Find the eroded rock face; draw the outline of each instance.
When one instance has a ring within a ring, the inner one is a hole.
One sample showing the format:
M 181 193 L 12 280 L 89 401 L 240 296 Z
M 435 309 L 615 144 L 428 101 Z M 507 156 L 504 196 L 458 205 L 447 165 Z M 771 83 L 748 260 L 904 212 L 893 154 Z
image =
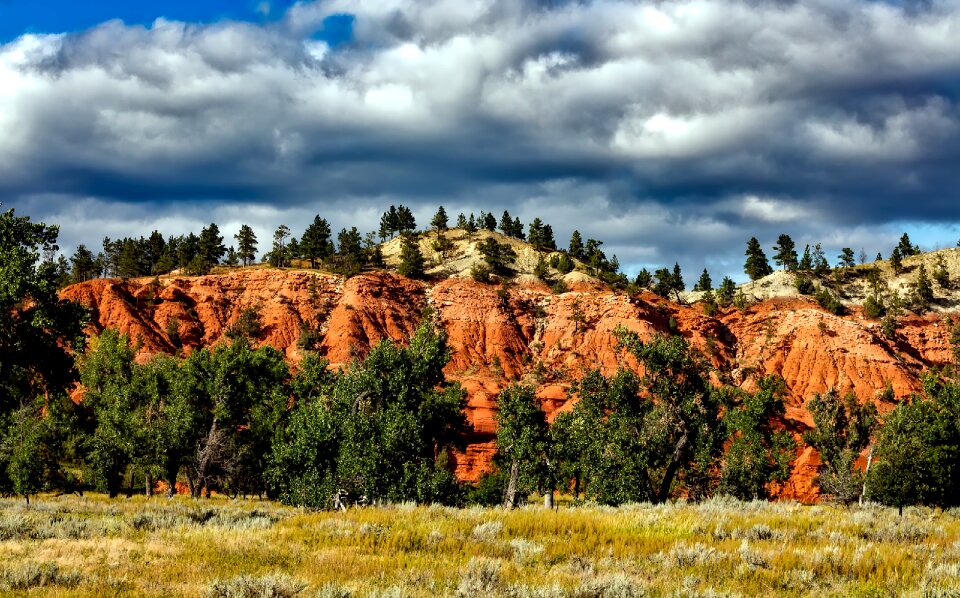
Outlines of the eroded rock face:
M 567 393 L 571 383 L 595 367 L 610 375 L 620 367 L 638 368 L 636 361 L 618 350 L 614 332 L 620 326 L 645 336 L 678 332 L 708 354 L 722 376 L 748 390 L 754 387 L 757 374 L 781 374 L 789 391 L 784 426 L 797 436 L 812 423 L 805 406 L 810 398 L 831 388 L 856 394 L 862 401 L 876 401 L 882 413 L 893 407 L 877 395 L 889 386 L 897 398 L 919 390 L 922 369 L 951 362 L 950 329 L 938 318 L 905 317 L 894 341 L 884 337 L 877 323 L 855 314 L 838 318 L 803 298 L 769 299 L 742 312 L 731 308 L 709 318 L 699 308 L 679 305 L 648 293 L 634 298 L 585 284 L 573 291 L 554 296 L 542 283 L 507 289 L 454 277 L 431 285 L 384 273 L 365 274 L 349 279 L 315 272 L 248 269 L 222 275 L 198 277 L 165 277 L 155 284 L 148 278 L 134 281 L 96 280 L 65 288 L 63 297 L 89 305 L 93 312 L 92 333 L 113 326 L 141 343 L 141 358 L 160 352 L 190 351 L 223 341 L 225 332 L 247 307 L 259 309 L 264 329 L 260 343 L 276 346 L 295 364 L 302 356 L 299 339 L 305 329 L 315 330 L 320 341 L 316 348 L 336 367 L 344 366 L 382 339 L 407 340 L 425 312 L 447 331 L 452 357 L 445 370 L 449 379 L 459 381 L 468 393 L 467 418 L 474 428 L 466 452 L 454 456 L 459 477 L 474 481 L 488 468 L 495 449 L 496 395 L 513 379 L 534 385 L 548 419 L 573 405 Z M 815 501 L 816 452 L 801 446 L 789 481 L 778 491 L 780 496 Z M 170 337 L 174 327 L 180 340 Z

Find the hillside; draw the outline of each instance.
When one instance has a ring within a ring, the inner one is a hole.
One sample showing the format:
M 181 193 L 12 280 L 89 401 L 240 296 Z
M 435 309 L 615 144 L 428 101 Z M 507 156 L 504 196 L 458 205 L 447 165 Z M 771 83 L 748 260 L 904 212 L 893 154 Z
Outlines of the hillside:
M 924 265 L 929 278 L 936 269 L 938 260 L 942 260 L 951 280 L 956 281 L 960 275 L 960 248 L 947 248 L 903 258 L 901 271 L 896 274 L 887 259 L 854 266 L 848 271 L 840 284 L 843 290 L 842 302 L 848 306 L 861 306 L 872 290 L 867 276 L 871 270 L 876 269 L 887 294 L 897 293 L 902 297 L 908 297 L 916 282 L 920 265 Z M 756 301 L 777 297 L 801 297 L 794 283 L 795 273 L 778 270 L 770 275 L 740 286 L 748 300 Z M 934 283 L 936 298 L 930 307 L 933 312 L 953 312 L 960 304 L 960 285 L 954 284 L 946 289 Z M 699 301 L 703 293 L 691 291 L 683 295 L 687 302 Z M 828 275 L 819 280 L 820 284 L 835 285 L 832 276 Z
M 475 480 L 488 467 L 494 448 L 496 395 L 508 382 L 518 379 L 535 386 L 547 416 L 570 406 L 566 391 L 588 369 L 599 368 L 609 375 L 621 366 L 636 367 L 636 363 L 618 352 L 612 333 L 620 325 L 646 336 L 675 330 L 709 353 L 713 361 L 734 383 L 749 389 L 758 374 L 776 373 L 784 377 L 789 393 L 785 426 L 798 434 L 812 422 L 803 405 L 815 394 L 833 388 L 855 392 L 860 399 L 876 401 L 882 413 L 893 406 L 877 394 L 889 385 L 897 398 L 918 390 L 923 369 L 951 362 L 950 327 L 942 314 L 904 315 L 893 339 L 884 336 L 877 321 L 865 319 L 856 308 L 843 318 L 826 312 L 809 297 L 771 297 L 742 310 L 727 308 L 708 318 L 698 305 L 680 305 L 647 292 L 634 297 L 606 289 L 596 283 L 574 285 L 575 290 L 557 295 L 529 276 L 503 294 L 501 285 L 479 283 L 463 276 L 474 259 L 468 244 L 463 244 L 460 255 L 439 264 L 449 276 L 427 284 L 383 272 L 367 273 L 348 279 L 315 271 L 253 268 L 206 276 L 129 280 L 95 280 L 66 288 L 62 296 L 91 306 L 94 316 L 92 331 L 114 326 L 141 343 L 141 356 L 190 350 L 223 341 L 224 333 L 246 307 L 259 309 L 264 327 L 260 342 L 280 348 L 294 364 L 303 356 L 299 341 L 304 330 L 314 330 L 319 341 L 317 349 L 339 368 L 383 338 L 407 339 L 429 305 L 436 322 L 447 332 L 453 356 L 445 371 L 449 378 L 460 381 L 469 393 L 467 415 L 474 428 L 466 451 L 456 456 L 457 473 L 462 479 Z M 817 498 L 812 479 L 818 461 L 812 449 L 799 450 L 792 478 L 779 494 L 804 500 Z M 393 243 L 383 249 L 388 262 L 396 258 Z M 518 250 L 520 264 L 537 259 Z M 573 279 L 586 281 L 585 274 L 571 273 Z

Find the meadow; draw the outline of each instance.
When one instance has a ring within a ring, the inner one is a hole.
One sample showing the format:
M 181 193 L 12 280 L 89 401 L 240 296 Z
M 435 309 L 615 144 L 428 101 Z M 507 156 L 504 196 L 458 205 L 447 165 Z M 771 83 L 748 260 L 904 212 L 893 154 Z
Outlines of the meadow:
M 344 512 L 310 512 L 257 500 L 136 498 L 109 500 L 101 495 L 38 497 L 27 504 L 21 499 L 0 499 L 0 594 L 60 596 L 381 596 L 629 597 L 638 596 L 960 596 L 960 512 L 925 508 L 893 509 L 871 505 L 851 507 L 739 501 L 717 498 L 699 504 L 631 505 L 613 509 L 594 505 L 561 506 L 551 512 L 534 505 L 515 510 L 402 505 L 357 508 Z

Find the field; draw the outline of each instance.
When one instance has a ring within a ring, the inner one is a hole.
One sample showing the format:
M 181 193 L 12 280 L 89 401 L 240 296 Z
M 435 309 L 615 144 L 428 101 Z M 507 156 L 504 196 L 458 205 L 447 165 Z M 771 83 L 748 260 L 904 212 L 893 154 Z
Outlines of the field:
M 147 595 L 168 596 L 564 596 L 593 597 L 668 596 L 960 596 L 960 512 L 908 508 L 900 518 L 895 510 L 878 507 L 803 506 L 791 503 L 740 502 L 718 499 L 699 504 L 634 505 L 616 509 L 588 506 L 545 511 L 536 505 L 510 512 L 497 509 L 397 506 L 354 509 L 345 513 L 307 512 L 259 501 L 200 500 L 137 497 L 113 500 L 92 495 L 37 498 L 28 505 L 22 500 L 0 499 L 0 593 L 64 596 Z

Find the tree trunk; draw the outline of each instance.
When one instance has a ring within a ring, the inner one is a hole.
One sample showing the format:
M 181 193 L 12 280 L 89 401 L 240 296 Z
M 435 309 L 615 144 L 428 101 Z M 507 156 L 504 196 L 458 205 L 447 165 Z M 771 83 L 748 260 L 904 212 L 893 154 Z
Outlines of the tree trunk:
M 196 486 L 194 482 L 193 477 L 190 472 L 190 468 L 185 466 L 185 471 L 187 479 L 189 491 L 192 498 L 198 498 Z
M 135 470 L 131 464 L 129 474 L 127 492 L 127 498 L 131 498 L 135 490 Z
M 544 495 L 544 508 L 548 510 L 552 510 L 554 506 L 554 492 L 551 487 Z
M 509 477 L 504 497 L 504 507 L 508 509 L 514 509 L 516 506 L 517 485 L 519 473 L 519 464 L 517 460 L 514 460 L 511 465 Z
M 180 466 L 168 466 L 167 471 L 167 482 L 168 486 L 166 494 L 167 498 L 171 498 L 177 493 L 176 486 L 177 476 L 177 472 Z
M 688 432 L 685 431 L 677 443 L 671 457 L 671 460 L 665 472 L 657 499 L 656 503 L 662 503 L 666 501 L 674 478 L 680 467 L 683 454 L 689 439 Z
M 153 494 L 153 479 L 151 474 L 147 473 L 145 476 L 145 494 L 147 498 L 152 498 Z
M 867 458 L 866 465 L 864 473 L 864 482 L 862 488 L 861 495 L 859 500 L 859 504 L 863 505 L 867 491 L 867 480 L 869 472 L 872 462 L 872 453 L 873 447 L 872 444 L 869 448 Z

